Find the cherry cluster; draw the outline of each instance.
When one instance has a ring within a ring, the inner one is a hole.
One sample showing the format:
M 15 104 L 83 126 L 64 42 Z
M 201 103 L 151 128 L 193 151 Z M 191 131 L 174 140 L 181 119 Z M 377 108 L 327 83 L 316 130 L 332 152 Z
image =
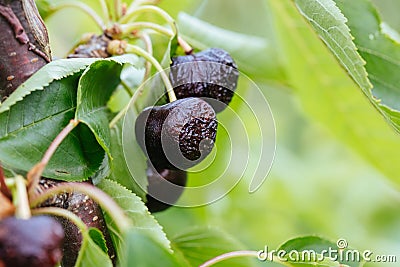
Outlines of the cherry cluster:
M 183 191 L 187 178 L 186 170 L 196 165 L 209 155 L 213 148 L 216 138 L 218 125 L 216 113 L 223 111 L 231 101 L 236 88 L 239 74 L 236 64 L 228 52 L 218 48 L 211 48 L 195 54 L 173 57 L 169 76 L 177 100 L 164 105 L 145 108 L 138 116 L 135 127 L 136 138 L 140 146 L 148 158 L 148 186 L 147 205 L 151 213 L 164 210 L 176 202 Z

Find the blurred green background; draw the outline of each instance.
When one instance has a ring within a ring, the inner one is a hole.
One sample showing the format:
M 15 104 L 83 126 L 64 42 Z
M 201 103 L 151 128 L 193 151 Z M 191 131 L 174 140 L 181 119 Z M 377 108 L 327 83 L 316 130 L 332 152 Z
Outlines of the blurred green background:
M 377 170 L 366 162 L 350 147 L 340 142 L 325 126 L 318 123 L 305 113 L 295 91 L 286 84 L 284 77 L 271 79 L 254 79 L 269 103 L 275 119 L 277 139 L 276 156 L 270 173 L 266 181 L 259 190 L 252 194 L 248 193 L 249 177 L 245 177 L 227 196 L 215 203 L 200 208 L 173 208 L 155 215 L 169 236 L 196 225 L 209 225 L 219 227 L 238 239 L 246 249 L 258 250 L 267 245 L 271 248 L 275 248 L 287 240 L 299 236 L 314 234 L 333 240 L 345 238 L 352 247 L 362 250 L 368 249 L 377 254 L 395 254 L 400 262 L 400 195 L 396 187 Z M 263 1 L 217 0 L 202 1 L 188 0 L 162 0 L 160 5 L 176 18 L 179 12 L 184 11 L 217 26 L 230 30 L 260 37 L 268 40 L 278 56 L 282 52 L 275 42 L 275 35 L 270 15 Z M 92 21 L 78 11 L 66 9 L 47 19 L 53 54 L 56 58 L 63 58 L 84 32 L 98 31 Z M 383 19 L 396 30 L 400 31 L 400 18 L 397 13 L 400 8 L 400 0 L 375 0 Z M 203 172 L 189 176 L 189 185 L 203 184 L 202 177 L 212 177 L 214 169 L 210 169 Z M 248 84 L 244 81 L 239 89 L 253 103 L 264 104 L 258 100 L 257 96 L 247 89 Z M 225 123 L 229 123 L 229 116 L 223 113 L 219 119 Z M 366 266 L 398 266 L 395 264 L 374 264 L 370 263 Z M 221 145 L 228 140 L 221 134 L 217 142 Z M 242 172 L 231 170 L 230 175 L 235 178 Z M 96 8 L 97 0 L 86 1 Z M 275 62 L 264 62 L 273 66 Z M 191 198 L 184 193 L 183 198 Z

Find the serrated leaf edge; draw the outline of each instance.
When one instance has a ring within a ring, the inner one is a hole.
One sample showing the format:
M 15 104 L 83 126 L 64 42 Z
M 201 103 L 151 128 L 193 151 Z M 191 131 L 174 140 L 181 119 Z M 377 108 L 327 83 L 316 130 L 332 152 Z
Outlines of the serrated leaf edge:
M 362 68 L 364 72 L 366 80 L 368 83 L 368 88 L 364 88 L 360 82 L 353 76 L 347 67 L 340 58 L 331 47 L 327 41 L 317 32 L 316 32 L 321 39 L 324 43 L 335 56 L 335 57 L 346 70 L 349 75 L 361 89 L 370 101 L 382 115 L 389 124 L 399 132 L 400 130 L 396 124 L 392 121 L 389 114 L 385 111 L 385 109 L 393 113 L 400 114 L 400 110 L 395 109 L 381 102 L 383 100 L 378 98 L 372 94 L 373 89 L 373 85 L 369 79 L 369 74 L 365 67 L 367 62 L 364 59 L 358 52 L 361 49 L 351 40 L 352 47 L 354 51 L 357 56 L 363 63 Z M 334 7 L 338 13 L 340 17 L 338 22 L 342 22 L 352 40 L 355 40 L 355 37 L 351 34 L 351 30 L 347 24 L 348 20 L 337 5 L 335 1 L 331 0 L 322 0 L 325 1 L 331 2 Z M 389 40 L 394 44 L 400 46 L 400 44 L 391 38 L 386 34 L 382 30 L 382 26 L 381 26 L 383 22 L 380 16 L 375 7 L 373 7 L 373 12 L 379 26 L 379 33 L 381 34 Z M 294 0 L 296 5 L 297 9 L 304 18 L 309 22 L 314 21 L 308 15 L 304 13 L 302 9 L 297 5 L 298 0 Z M 313 0 L 316 2 L 326 9 L 323 3 L 319 0 Z
M 4 102 L 0 104 L 0 113 L 7 111 L 14 105 L 18 102 L 23 100 L 26 96 L 32 93 L 32 92 L 42 90 L 56 80 L 60 80 L 67 77 L 75 74 L 85 69 L 92 64 L 98 61 L 114 61 L 121 65 L 127 63 L 132 65 L 136 65 L 138 61 L 138 56 L 131 54 L 125 54 L 125 55 L 107 58 L 83 58 L 61 59 L 51 62 L 41 68 L 26 81 L 17 88 Z M 71 64 L 74 62 L 79 63 L 79 67 L 75 68 L 68 69 L 69 71 L 59 73 L 52 75 L 51 68 L 57 67 L 61 69 L 65 68 L 64 64 Z M 42 81 L 40 86 L 32 86 L 31 83 L 35 84 L 38 83 L 35 79 L 40 75 L 47 72 L 47 75 L 38 80 L 43 80 Z M 31 86 L 31 88 L 26 91 L 25 90 Z M 21 91 L 20 95 L 17 94 Z
M 108 181 L 106 182 L 110 182 L 113 184 L 117 185 L 122 189 L 127 192 L 131 194 L 132 197 L 137 199 L 138 200 L 143 203 L 144 208 L 144 212 L 155 221 L 160 228 L 163 238 L 167 241 L 167 245 L 168 244 L 166 248 L 171 252 L 172 252 L 171 243 L 166 234 L 163 227 L 149 211 L 147 207 L 140 197 L 138 197 L 135 193 L 128 189 L 124 186 L 113 180 L 106 178 L 104 179 Z M 133 227 L 137 227 L 134 225 L 134 221 L 133 223 Z
M 320 0 L 314 0 L 315 3 L 317 3 L 329 13 L 330 13 L 326 7 L 329 2 L 336 12 L 339 17 L 338 18 L 332 15 L 338 23 L 342 24 L 348 34 L 348 35 L 353 41 L 356 38 L 351 34 L 351 30 L 347 24 L 348 20 L 337 5 L 333 0 L 322 0 L 327 2 L 325 6 Z M 352 40 L 351 42 L 352 46 L 351 48 L 357 56 L 359 60 L 363 63 L 362 66 L 363 73 L 365 76 L 369 86 L 368 85 L 367 91 L 372 98 L 372 91 L 373 86 L 368 77 L 368 73 L 365 67 L 366 62 L 361 56 L 358 52 L 358 48 Z M 340 57 L 336 54 L 335 50 L 331 48 L 330 44 L 317 32 L 316 32 L 321 39 L 324 43 L 335 56 L 340 63 L 346 70 L 349 75 L 357 84 L 364 92 L 364 89 L 361 82 L 354 78 L 347 66 L 344 63 Z M 295 0 L 295 4 L 297 9 L 304 18 L 309 22 L 314 22 L 316 26 L 318 26 L 321 30 L 325 31 L 325 29 L 319 25 L 316 21 L 309 17 L 301 8 L 298 4 L 299 0 Z M 343 49 L 342 51 L 346 56 L 347 54 Z
M 55 61 L 51 62 L 43 67 L 39 70 L 32 76 L 15 90 L 0 106 L 0 113 L 7 111 L 14 105 L 20 101 L 22 101 L 25 97 L 33 92 L 37 91 L 42 90 L 56 80 L 60 80 L 67 77 L 75 74 L 81 71 L 97 59 L 79 59 L 62 59 Z M 46 72 L 51 73 L 50 69 L 56 66 L 61 68 L 65 62 L 71 62 L 76 61 L 81 62 L 81 66 L 75 69 L 70 72 L 65 72 L 60 75 L 46 75 L 46 77 L 42 77 L 43 81 L 41 86 L 32 86 L 32 88 L 25 92 L 24 91 L 29 87 L 31 83 L 38 83 L 34 80 L 41 74 Z M 24 92 L 19 95 L 18 94 L 20 91 Z

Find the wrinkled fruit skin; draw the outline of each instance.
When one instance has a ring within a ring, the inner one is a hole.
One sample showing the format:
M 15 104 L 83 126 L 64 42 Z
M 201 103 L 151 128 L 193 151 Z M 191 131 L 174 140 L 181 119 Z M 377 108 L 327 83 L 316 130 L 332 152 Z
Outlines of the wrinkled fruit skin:
M 26 220 L 9 217 L 0 222 L 0 266 L 11 267 L 53 267 L 62 260 L 62 245 L 64 237 L 64 232 L 62 226 L 53 218 L 46 216 L 37 216 Z
M 150 163 L 147 172 L 148 183 L 148 188 L 147 200 L 146 204 L 150 212 L 159 212 L 164 210 L 168 208 L 174 204 L 179 198 L 182 193 L 187 180 L 187 175 L 185 171 L 179 170 L 173 170 L 163 169 L 159 171 L 155 170 Z M 178 186 L 176 187 L 170 184 L 164 184 L 166 183 L 171 183 Z
M 215 143 L 218 121 L 217 123 L 215 111 L 209 104 L 200 98 L 194 98 L 190 98 L 180 99 L 162 106 L 149 107 L 143 110 L 136 120 L 135 131 L 137 141 L 156 169 L 184 170 L 194 166 L 206 157 L 211 151 Z
M 195 54 L 175 57 L 173 57 L 171 66 L 170 79 L 176 95 L 178 99 L 189 97 L 202 97 L 212 105 L 216 112 L 223 111 L 231 101 L 236 88 L 239 74 L 236 64 L 230 55 L 224 50 L 217 48 L 211 48 Z

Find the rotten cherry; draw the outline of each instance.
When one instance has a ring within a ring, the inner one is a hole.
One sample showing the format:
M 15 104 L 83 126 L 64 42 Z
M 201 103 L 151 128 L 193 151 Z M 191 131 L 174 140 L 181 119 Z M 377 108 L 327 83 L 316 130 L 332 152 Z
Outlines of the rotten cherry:
M 190 97 L 182 99 L 160 106 L 149 107 L 143 110 L 137 118 L 135 128 L 136 138 L 140 146 L 156 169 L 161 169 L 184 170 L 194 166 L 206 157 L 211 151 L 215 142 L 218 122 L 217 122 L 215 112 L 211 106 L 202 99 Z
M 194 54 L 183 56 L 173 57 L 170 72 L 170 79 L 176 95 L 178 99 L 189 97 L 200 97 L 204 99 L 212 105 L 216 112 L 222 111 L 230 103 L 237 85 L 239 73 L 235 62 L 229 53 L 219 48 L 211 48 Z
M 156 170 L 150 163 L 147 170 L 148 187 L 147 188 L 147 200 L 146 204 L 150 212 L 159 212 L 164 210 L 168 208 L 174 204 L 179 198 L 182 193 L 187 180 L 187 176 L 186 171 L 178 170 L 172 170 L 166 169 Z

